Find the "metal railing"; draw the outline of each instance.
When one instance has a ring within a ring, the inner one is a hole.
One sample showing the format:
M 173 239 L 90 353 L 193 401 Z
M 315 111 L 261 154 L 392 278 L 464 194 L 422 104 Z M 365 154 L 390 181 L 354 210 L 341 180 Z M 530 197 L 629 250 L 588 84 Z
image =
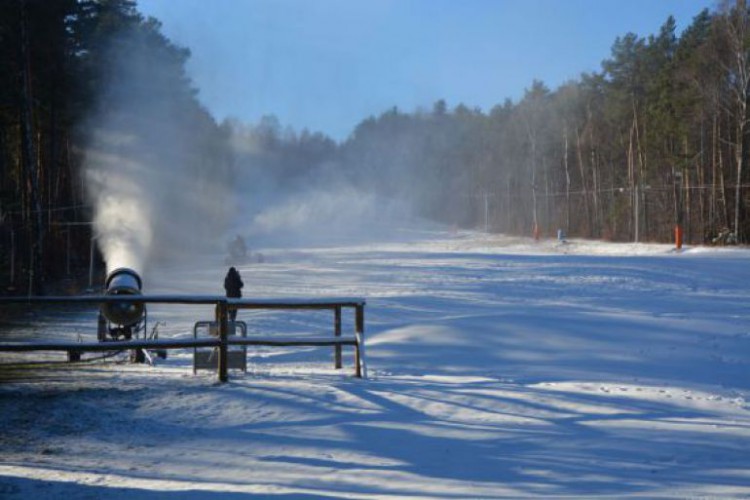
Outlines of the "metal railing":
M 151 304 L 214 305 L 215 321 L 218 326 L 218 335 L 214 338 L 172 339 L 136 339 L 124 341 L 89 342 L 28 342 L 0 343 L 0 352 L 64 351 L 78 353 L 141 349 L 177 349 L 214 347 L 218 353 L 218 378 L 220 382 L 228 382 L 228 346 L 233 345 L 314 345 L 318 346 L 327 345 L 334 347 L 335 367 L 341 368 L 341 348 L 345 345 L 355 346 L 355 375 L 360 378 L 367 377 L 364 334 L 364 312 L 365 300 L 361 298 L 279 299 L 238 299 L 219 296 L 175 295 L 161 295 L 115 296 L 93 295 L 87 296 L 5 297 L 0 297 L 0 306 L 8 304 L 96 304 L 124 302 Z M 331 339 L 279 338 L 230 338 L 228 331 L 228 315 L 230 311 L 239 309 L 296 310 L 330 310 L 334 312 L 334 335 Z M 341 324 L 342 309 L 354 309 L 355 318 L 355 335 L 353 339 L 343 338 Z

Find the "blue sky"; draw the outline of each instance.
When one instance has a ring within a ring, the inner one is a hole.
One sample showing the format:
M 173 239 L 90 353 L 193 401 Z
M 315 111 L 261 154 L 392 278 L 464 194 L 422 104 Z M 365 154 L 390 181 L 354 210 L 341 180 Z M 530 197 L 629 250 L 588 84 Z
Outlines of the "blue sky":
M 615 38 L 630 32 L 643 36 L 655 33 L 671 13 L 682 31 L 703 8 L 714 8 L 714 0 L 211 0 L 138 0 L 140 12 L 162 20 L 164 34 L 178 44 L 190 48 L 192 55 L 188 68 L 200 94 L 200 99 L 219 121 L 229 116 L 254 124 L 262 115 L 275 114 L 285 126 L 322 132 L 342 141 L 361 120 L 396 106 L 405 111 L 431 107 L 437 99 L 445 99 L 451 109 L 460 103 L 487 111 L 507 98 L 518 100 L 535 77 L 553 88 L 583 72 L 598 71 L 602 60 L 608 57 Z

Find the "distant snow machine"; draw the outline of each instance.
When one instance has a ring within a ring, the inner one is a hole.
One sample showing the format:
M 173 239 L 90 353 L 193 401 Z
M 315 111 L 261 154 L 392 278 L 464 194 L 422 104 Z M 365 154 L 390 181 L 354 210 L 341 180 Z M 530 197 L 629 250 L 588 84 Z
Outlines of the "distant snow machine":
M 242 263 L 247 259 L 248 251 L 246 244 L 241 235 L 237 235 L 235 239 L 229 243 L 227 249 L 229 254 L 228 259 L 238 263 Z

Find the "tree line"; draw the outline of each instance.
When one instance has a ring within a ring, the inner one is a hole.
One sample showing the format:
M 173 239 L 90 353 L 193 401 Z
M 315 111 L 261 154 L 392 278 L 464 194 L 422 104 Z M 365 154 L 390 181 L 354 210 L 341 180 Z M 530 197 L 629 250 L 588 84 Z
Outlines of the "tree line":
M 532 235 L 535 231 L 552 236 L 560 228 L 570 235 L 625 241 L 671 241 L 674 226 L 680 223 L 690 244 L 747 242 L 750 235 L 748 174 L 750 111 L 750 16 L 743 0 L 714 11 L 704 10 L 696 15 L 691 24 L 678 37 L 674 18 L 669 17 L 657 33 L 643 38 L 631 33 L 617 38 L 600 72 L 585 74 L 553 90 L 535 80 L 517 103 L 507 100 L 486 113 L 461 104 L 451 110 L 440 100 L 429 110 L 404 113 L 395 108 L 362 122 L 340 149 L 340 159 L 354 178 L 371 184 L 384 192 L 408 198 L 423 215 L 460 226 L 485 227 L 493 231 Z
M 569 236 L 625 241 L 671 242 L 676 224 L 683 228 L 685 242 L 696 244 L 745 244 L 750 239 L 748 165 L 750 128 L 750 16 L 744 0 L 712 10 L 702 10 L 678 37 L 674 18 L 669 17 L 656 34 L 643 37 L 630 33 L 617 38 L 600 72 L 585 73 L 553 90 L 540 81 L 533 81 L 518 103 L 507 99 L 487 112 L 460 104 L 451 109 L 443 99 L 428 109 L 405 112 L 396 107 L 361 121 L 347 140 L 335 146 L 316 149 L 324 154 L 309 162 L 289 155 L 312 138 L 283 131 L 272 116 L 253 126 L 232 127 L 242 141 L 254 145 L 255 153 L 239 155 L 240 165 L 264 164 L 295 179 L 324 163 L 327 172 L 333 170 L 360 188 L 409 203 L 417 214 L 454 226 L 525 235 L 554 236 L 560 228 Z
M 164 160 L 187 164 L 190 176 L 229 182 L 235 177 L 272 179 L 272 184 L 304 186 L 309 175 L 324 171 L 361 189 L 409 204 L 416 214 L 454 226 L 517 234 L 551 236 L 560 228 L 571 236 L 627 241 L 671 241 L 675 224 L 683 226 L 687 243 L 747 243 L 750 236 L 748 166 L 750 147 L 750 13 L 744 0 L 700 12 L 678 36 L 674 19 L 669 17 L 657 33 L 643 37 L 630 33 L 617 38 L 600 71 L 585 74 L 554 89 L 534 80 L 516 103 L 507 99 L 486 112 L 460 103 L 452 108 L 442 99 L 429 108 L 405 112 L 396 107 L 362 121 L 341 144 L 320 133 L 285 131 L 274 117 L 267 117 L 254 126 L 230 120 L 218 125 L 200 103 L 185 67 L 190 52 L 164 37 L 158 20 L 140 15 L 134 0 L 7 0 L 0 3 L 0 261 L 3 288 L 40 290 L 43 283 L 66 275 L 89 261 L 92 213 L 85 186 L 85 159 L 93 127 L 91 118 L 117 102 L 114 128 L 136 137 L 129 145 L 109 145 L 127 155 L 150 141 L 145 123 L 160 120 L 157 112 L 168 113 L 184 126 L 178 131 L 163 130 L 181 149 Z M 123 75 L 113 68 L 113 58 L 133 53 L 146 54 L 126 70 L 139 76 L 124 85 L 111 85 Z

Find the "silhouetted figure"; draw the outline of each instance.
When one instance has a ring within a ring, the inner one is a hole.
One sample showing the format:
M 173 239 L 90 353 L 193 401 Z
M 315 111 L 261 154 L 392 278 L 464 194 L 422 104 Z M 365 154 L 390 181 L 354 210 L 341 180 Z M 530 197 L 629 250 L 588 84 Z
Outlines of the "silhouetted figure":
M 243 288 L 244 284 L 239 273 L 235 267 L 230 267 L 224 281 L 224 286 L 227 298 L 241 298 L 242 294 L 241 289 Z M 231 321 L 235 321 L 237 313 L 236 309 L 229 311 L 229 318 Z

